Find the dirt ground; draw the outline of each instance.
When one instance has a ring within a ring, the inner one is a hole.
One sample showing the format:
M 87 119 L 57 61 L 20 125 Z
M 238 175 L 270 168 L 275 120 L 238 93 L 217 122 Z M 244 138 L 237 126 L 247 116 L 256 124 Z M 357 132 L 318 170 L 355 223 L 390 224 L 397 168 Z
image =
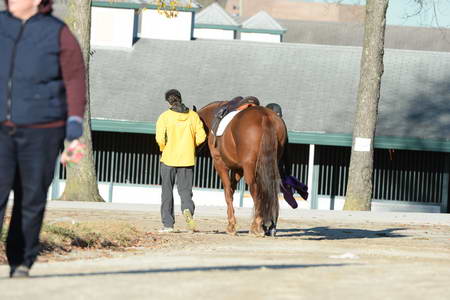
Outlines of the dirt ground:
M 284 218 L 281 213 L 277 238 L 256 238 L 248 234 L 250 216 L 237 217 L 240 228 L 238 237 L 225 234 L 226 216 L 197 216 L 200 232 L 193 234 L 186 231 L 181 217 L 177 215 L 179 233 L 157 234 L 160 224 L 158 212 L 58 209 L 49 209 L 46 216 L 47 222 L 80 222 L 112 218 L 134 224 L 140 229 L 157 236 L 148 246 L 117 252 L 107 250 L 97 251 L 77 251 L 59 256 L 41 258 L 32 271 L 33 278 L 25 280 L 11 280 L 6 278 L 7 266 L 0 266 L 0 289 L 3 295 L 1 299 L 28 299 L 32 294 L 35 299 L 142 299 L 379 299 L 450 299 L 450 226 L 423 223 L 405 224 L 387 221 L 369 221 L 357 223 L 348 218 L 328 220 L 320 215 L 304 213 L 302 219 Z

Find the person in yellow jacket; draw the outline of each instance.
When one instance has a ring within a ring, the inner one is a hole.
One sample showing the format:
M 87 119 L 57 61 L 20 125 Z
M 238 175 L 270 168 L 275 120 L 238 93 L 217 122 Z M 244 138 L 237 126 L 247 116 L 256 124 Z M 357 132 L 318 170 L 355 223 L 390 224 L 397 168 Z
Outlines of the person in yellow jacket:
M 182 102 L 181 94 L 178 90 L 172 89 L 166 92 L 165 98 L 171 107 L 159 116 L 156 125 L 156 140 L 162 152 L 160 167 L 160 171 L 162 183 L 161 219 L 164 227 L 159 232 L 173 232 L 173 227 L 175 222 L 174 213 L 173 189 L 176 177 L 177 183 L 177 187 L 181 200 L 181 210 L 188 226 L 192 231 L 196 230 L 196 225 L 193 218 L 195 207 L 192 197 L 193 169 L 195 162 L 195 151 L 196 147 L 203 143 L 207 137 L 201 120 L 197 113 L 187 108 Z

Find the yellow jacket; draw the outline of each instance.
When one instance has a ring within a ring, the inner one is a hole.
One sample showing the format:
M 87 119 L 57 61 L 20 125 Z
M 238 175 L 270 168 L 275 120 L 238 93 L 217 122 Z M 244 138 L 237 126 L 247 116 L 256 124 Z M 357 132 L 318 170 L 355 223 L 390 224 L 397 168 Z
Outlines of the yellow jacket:
M 206 134 L 201 120 L 196 112 L 190 110 L 185 113 L 181 113 L 170 110 L 167 110 L 159 116 L 156 126 L 156 140 L 162 152 L 161 162 L 162 162 L 166 165 L 176 167 L 185 167 L 195 165 L 195 148 L 205 141 L 206 137 Z

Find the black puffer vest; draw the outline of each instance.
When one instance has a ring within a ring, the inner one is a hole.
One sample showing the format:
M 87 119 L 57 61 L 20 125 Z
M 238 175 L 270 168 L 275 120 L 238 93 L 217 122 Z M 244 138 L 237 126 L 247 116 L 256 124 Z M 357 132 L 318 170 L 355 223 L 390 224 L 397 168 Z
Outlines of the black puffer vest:
M 67 119 L 67 105 L 65 91 L 60 68 L 60 32 L 65 24 L 53 16 L 39 13 L 29 19 L 25 23 L 3 10 L 0 14 L 0 122 L 8 120 L 18 125 L 28 125 L 46 123 Z

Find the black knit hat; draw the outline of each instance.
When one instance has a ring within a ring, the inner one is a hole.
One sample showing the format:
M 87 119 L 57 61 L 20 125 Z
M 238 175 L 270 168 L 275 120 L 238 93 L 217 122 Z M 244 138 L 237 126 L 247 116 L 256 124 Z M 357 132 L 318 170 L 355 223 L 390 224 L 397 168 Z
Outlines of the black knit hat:
M 170 105 L 174 105 L 176 103 L 181 103 L 182 101 L 181 93 L 178 90 L 174 89 L 170 89 L 172 90 L 168 90 L 165 94 L 165 98 L 167 102 L 169 102 Z
M 270 103 L 266 105 L 266 108 L 268 108 L 275 112 L 281 119 L 282 115 L 282 110 L 280 105 L 276 103 Z

